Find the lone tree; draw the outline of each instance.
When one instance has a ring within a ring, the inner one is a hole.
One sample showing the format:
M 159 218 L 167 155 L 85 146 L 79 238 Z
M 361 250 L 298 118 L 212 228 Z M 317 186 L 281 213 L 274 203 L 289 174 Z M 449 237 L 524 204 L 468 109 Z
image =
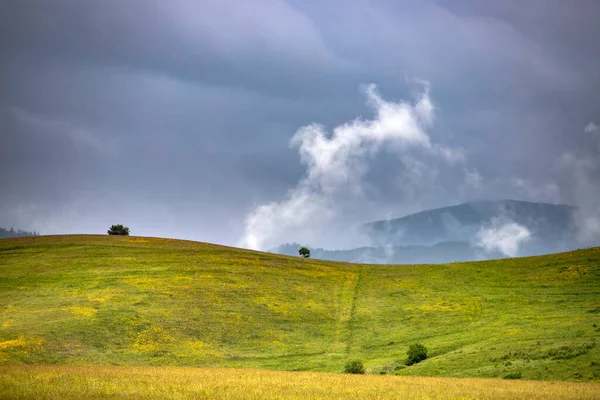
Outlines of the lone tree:
M 407 352 L 407 356 L 406 365 L 412 365 L 424 360 L 427 359 L 428 355 L 427 353 L 428 351 L 424 344 L 416 343 L 409 346 L 409 348 Z
M 128 236 L 129 234 L 129 228 L 122 225 L 123 224 L 119 224 L 117 225 L 113 225 L 107 230 L 108 235 L 121 235 Z
M 310 250 L 306 247 L 301 247 L 298 252 L 301 257 L 305 258 L 309 258 L 310 256 Z

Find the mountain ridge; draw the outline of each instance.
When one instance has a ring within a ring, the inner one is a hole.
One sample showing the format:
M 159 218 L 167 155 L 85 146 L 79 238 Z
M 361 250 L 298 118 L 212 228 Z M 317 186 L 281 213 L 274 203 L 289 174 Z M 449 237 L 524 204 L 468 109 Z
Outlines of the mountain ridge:
M 403 216 L 366 222 L 364 225 L 374 224 L 381 223 L 392 220 L 397 220 L 413 216 L 417 216 L 421 214 L 440 211 L 457 208 L 467 205 L 485 204 L 502 203 L 512 203 L 535 204 L 549 206 L 556 206 L 577 209 L 577 207 L 572 205 L 559 203 L 541 202 L 537 202 L 525 200 L 507 199 L 491 200 L 478 200 L 460 203 L 448 206 L 432 208 L 408 214 Z

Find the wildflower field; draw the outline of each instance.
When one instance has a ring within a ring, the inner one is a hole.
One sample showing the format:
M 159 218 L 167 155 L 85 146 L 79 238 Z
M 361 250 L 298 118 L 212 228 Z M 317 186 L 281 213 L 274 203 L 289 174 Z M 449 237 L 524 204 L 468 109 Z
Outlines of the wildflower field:
M 339 383 L 341 390 L 352 383 L 390 381 L 389 385 L 410 385 L 412 381 L 397 379 L 399 375 L 448 377 L 501 378 L 519 372 L 524 380 L 600 382 L 600 247 L 538 257 L 437 265 L 361 265 L 275 255 L 189 241 L 133 237 L 80 235 L 0 239 L 0 381 L 3 388 L 18 379 L 38 387 L 45 381 L 34 374 L 58 374 L 63 379 L 83 382 L 119 373 L 110 371 L 133 371 L 122 377 L 124 385 L 138 385 L 137 373 L 147 378 L 160 373 L 155 369 L 122 368 L 160 366 L 260 369 L 295 371 L 341 372 L 347 360 L 362 359 L 369 374 L 389 376 L 351 377 L 323 374 Z M 409 345 L 419 342 L 429 349 L 429 358 L 413 366 L 403 365 Z M 231 369 L 164 369 L 188 374 L 247 374 Z M 264 371 L 260 382 L 289 382 L 285 376 Z M 497 379 L 495 385 L 526 385 L 535 384 Z M 600 397 L 597 384 L 587 386 Z M 310 376 L 293 372 L 294 377 Z

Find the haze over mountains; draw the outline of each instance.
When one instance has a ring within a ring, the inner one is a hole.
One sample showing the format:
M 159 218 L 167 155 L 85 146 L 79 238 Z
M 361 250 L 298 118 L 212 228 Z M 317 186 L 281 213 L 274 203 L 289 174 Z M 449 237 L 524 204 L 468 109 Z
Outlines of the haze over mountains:
M 534 255 L 567 250 L 578 247 L 576 242 L 577 230 L 575 215 L 577 208 L 569 205 L 541 203 L 511 200 L 470 202 L 448 207 L 424 211 L 398 218 L 367 223 L 362 228 L 369 240 L 364 247 L 344 250 L 333 250 L 317 248 L 310 249 L 313 257 L 341 261 L 373 263 L 436 263 Z M 297 255 L 298 244 L 292 243 L 277 247 L 272 251 L 283 254 Z

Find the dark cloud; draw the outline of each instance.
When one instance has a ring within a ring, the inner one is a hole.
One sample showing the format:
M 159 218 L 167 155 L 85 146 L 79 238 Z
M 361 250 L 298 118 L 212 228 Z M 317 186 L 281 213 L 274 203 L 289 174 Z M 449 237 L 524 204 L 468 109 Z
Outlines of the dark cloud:
M 330 128 L 359 117 L 374 117 L 358 88 L 365 83 L 375 82 L 387 101 L 410 100 L 421 89 L 416 79 L 429 81 L 436 120 L 427 130 L 433 144 L 464 150 L 465 162 L 448 169 L 440 159 L 431 159 L 417 183 L 407 171 L 418 167 L 418 154 L 409 160 L 384 152 L 372 160 L 363 185 L 370 205 L 348 207 L 358 214 L 352 220 L 387 217 L 475 198 L 527 198 L 578 203 L 571 186 L 572 175 L 564 171 L 563 154 L 581 154 L 597 160 L 596 136 L 584 133 L 584 126 L 599 119 L 600 62 L 594 41 L 600 36 L 600 8 L 596 1 L 566 2 L 460 1 L 410 2 L 406 1 L 348 2 L 343 8 L 338 1 L 148 1 L 8 0 L 0 3 L 0 88 L 0 224 L 52 232 L 101 232 L 111 223 L 125 223 L 136 234 L 182 237 L 235 244 L 243 234 L 245 217 L 258 205 L 283 199 L 305 173 L 296 150 L 288 142 L 298 128 L 316 121 Z

